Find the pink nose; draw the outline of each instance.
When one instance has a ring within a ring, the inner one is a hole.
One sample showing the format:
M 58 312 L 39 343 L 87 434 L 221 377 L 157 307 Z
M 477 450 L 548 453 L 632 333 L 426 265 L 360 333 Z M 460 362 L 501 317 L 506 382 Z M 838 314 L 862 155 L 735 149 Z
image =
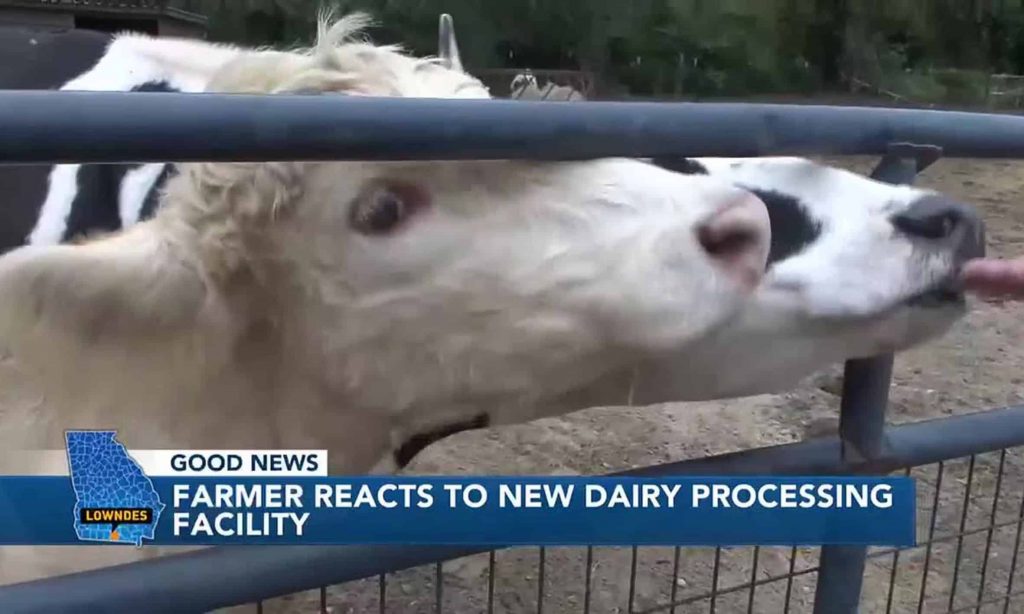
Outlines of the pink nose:
M 737 192 L 736 196 L 724 202 L 721 208 L 697 226 L 697 236 L 699 243 L 718 268 L 746 289 L 754 289 L 765 273 L 770 244 L 771 231 L 767 208 L 761 200 L 749 192 Z

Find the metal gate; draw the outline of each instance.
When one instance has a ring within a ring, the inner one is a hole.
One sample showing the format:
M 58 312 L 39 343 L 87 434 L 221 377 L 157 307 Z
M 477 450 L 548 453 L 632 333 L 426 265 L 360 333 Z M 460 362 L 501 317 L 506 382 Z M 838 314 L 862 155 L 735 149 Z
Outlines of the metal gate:
M 963 157 L 1024 158 L 1024 117 L 932 111 L 767 105 L 667 103 L 579 103 L 571 105 L 505 101 L 457 101 L 195 94 L 0 92 L 0 163 L 214 161 L 332 159 L 579 159 L 613 155 L 641 157 L 673 155 L 751 156 L 773 154 L 883 154 L 872 176 L 889 183 L 909 183 L 943 153 Z M 877 611 L 906 611 L 907 597 L 896 593 L 897 580 L 909 568 L 920 575 L 916 612 L 1011 611 L 1011 602 L 1024 592 L 1023 579 L 1015 582 L 1024 503 L 1001 491 L 1004 472 L 1019 465 L 1019 446 L 1024 446 L 1024 406 L 886 428 L 885 417 L 893 359 L 891 355 L 846 363 L 838 436 L 639 469 L 628 475 L 745 474 L 821 475 L 908 472 L 934 492 L 918 546 L 898 551 L 851 547 L 824 547 L 819 553 L 793 547 L 780 561 L 777 548 L 749 549 L 749 564 L 733 563 L 737 549 L 713 548 L 713 573 L 706 590 L 693 590 L 678 581 L 683 561 L 679 547 L 670 555 L 670 582 L 663 603 L 636 604 L 637 561 L 647 549 L 628 549 L 631 565 L 627 599 L 620 612 L 765 611 L 759 596 L 776 583 L 785 584 L 779 611 L 857 612 L 867 567 L 890 560 L 889 581 Z M 388 578 L 401 570 L 431 564 L 430 600 L 418 602 L 412 611 L 442 611 L 446 600 L 442 561 L 473 555 L 487 557 L 487 576 L 479 606 L 493 612 L 500 553 L 493 544 L 475 548 L 425 547 L 224 547 L 0 588 L 0 611 L 202 611 L 260 601 L 311 589 L 322 612 L 330 608 L 328 586 L 370 578 L 350 589 L 371 596 L 357 611 L 383 610 L 397 602 Z M 932 551 L 955 543 L 955 569 L 950 588 L 938 595 L 928 579 Z M 583 574 L 570 611 L 590 612 L 593 565 L 598 549 L 582 548 Z M 553 588 L 548 581 L 550 549 L 537 549 L 536 612 L 550 609 Z M 959 512 L 951 512 L 943 495 L 957 479 L 964 483 Z M 985 536 L 977 571 L 966 572 L 966 560 L 978 558 L 968 540 Z M 1011 549 L 994 537 L 1007 529 L 1013 537 Z M 735 569 L 745 569 L 746 581 L 733 581 Z M 813 597 L 807 580 L 817 577 Z M 345 140 L 336 138 L 343 123 Z

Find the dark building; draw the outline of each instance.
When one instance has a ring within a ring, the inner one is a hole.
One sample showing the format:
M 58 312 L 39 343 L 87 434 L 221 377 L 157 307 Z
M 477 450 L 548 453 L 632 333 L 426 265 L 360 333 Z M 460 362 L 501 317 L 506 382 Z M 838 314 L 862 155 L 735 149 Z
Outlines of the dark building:
M 158 36 L 194 38 L 206 38 L 207 19 L 201 15 L 170 6 L 168 0 L 0 0 L 0 26 L 17 26 L 59 30 L 79 29 L 109 32 L 133 31 Z

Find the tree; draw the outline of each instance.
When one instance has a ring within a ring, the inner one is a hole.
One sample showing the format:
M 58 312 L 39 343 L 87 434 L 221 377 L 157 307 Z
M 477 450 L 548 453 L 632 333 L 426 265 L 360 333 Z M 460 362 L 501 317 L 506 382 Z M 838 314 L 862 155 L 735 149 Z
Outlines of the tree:
M 464 63 L 472 69 L 513 67 L 585 69 L 627 86 L 635 94 L 661 96 L 714 96 L 845 88 L 851 77 L 885 87 L 933 97 L 952 90 L 950 68 L 971 71 L 1024 73 L 1024 0 L 732 0 L 390 0 L 335 0 L 338 11 L 367 10 L 382 24 L 371 33 L 379 42 L 400 42 L 418 55 L 436 54 L 438 15 L 444 11 L 454 16 Z M 175 4 L 210 16 L 211 38 L 253 44 L 291 44 L 309 42 L 320 4 L 317 0 L 176 0 Z M 978 87 L 973 81 L 956 87 Z

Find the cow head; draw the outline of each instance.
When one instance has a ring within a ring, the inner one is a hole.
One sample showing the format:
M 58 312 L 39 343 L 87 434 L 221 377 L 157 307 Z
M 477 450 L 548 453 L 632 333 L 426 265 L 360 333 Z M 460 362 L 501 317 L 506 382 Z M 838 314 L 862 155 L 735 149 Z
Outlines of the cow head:
M 707 369 L 707 378 L 693 378 L 693 388 L 681 392 L 688 398 L 714 398 L 784 389 L 820 367 L 849 359 L 906 349 L 942 334 L 966 312 L 965 298 L 955 282 L 963 262 L 984 255 L 984 225 L 973 208 L 930 190 L 885 184 L 851 172 L 796 158 L 760 158 L 740 159 L 700 158 L 655 161 L 678 172 L 716 177 L 758 194 L 767 204 L 772 226 L 772 246 L 767 276 L 735 325 L 692 351 L 691 363 Z
M 362 423 L 385 422 L 398 438 L 488 412 L 498 421 L 529 420 L 535 407 L 563 410 L 579 408 L 563 400 L 611 371 L 627 369 L 657 351 L 679 352 L 728 322 L 743 306 L 761 278 L 769 247 L 768 217 L 762 202 L 748 192 L 714 178 L 683 175 L 638 160 L 608 159 L 576 162 L 359 162 L 182 164 L 169 183 L 158 215 L 118 234 L 77 245 L 23 247 L 0 258 L 0 335 L 27 364 L 50 371 L 52 387 L 69 390 L 68 410 L 78 423 L 95 419 L 119 386 L 135 389 L 131 412 L 160 413 L 153 423 L 170 432 L 198 416 L 230 411 L 252 423 L 316 433 L 338 427 L 310 421 L 310 406 L 325 415 L 359 410 Z M 242 52 L 218 71 L 208 87 L 211 91 L 487 98 L 486 88 L 463 72 L 348 38 L 362 21 L 350 17 L 321 32 L 318 44 L 307 52 Z M 154 445 L 141 434 L 136 445 Z

